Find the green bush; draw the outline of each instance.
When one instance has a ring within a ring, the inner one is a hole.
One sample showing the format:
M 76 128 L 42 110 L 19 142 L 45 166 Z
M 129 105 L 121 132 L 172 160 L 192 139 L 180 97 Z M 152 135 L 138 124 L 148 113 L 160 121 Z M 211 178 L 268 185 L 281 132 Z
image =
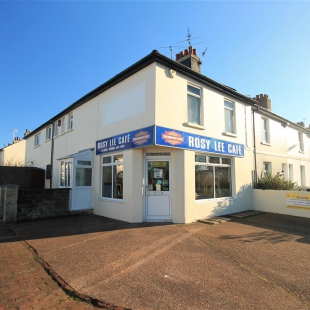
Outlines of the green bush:
M 264 172 L 261 178 L 258 178 L 258 181 L 254 184 L 254 188 L 256 189 L 275 190 L 292 190 L 299 191 L 303 189 L 297 184 L 299 183 L 295 182 L 285 179 L 282 175 L 276 174 L 271 173 L 273 172 Z

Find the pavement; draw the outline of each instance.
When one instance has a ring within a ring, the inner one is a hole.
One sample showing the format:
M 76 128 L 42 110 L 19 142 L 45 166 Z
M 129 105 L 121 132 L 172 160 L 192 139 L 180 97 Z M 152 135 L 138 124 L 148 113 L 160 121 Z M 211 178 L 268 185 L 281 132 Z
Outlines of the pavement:
M 115 310 L 128 309 L 180 309 L 184 310 L 211 309 L 310 309 L 310 219 L 267 213 L 262 213 L 244 217 L 230 217 L 231 221 L 216 220 L 216 225 L 209 225 L 208 221 L 188 224 L 148 223 L 132 224 L 94 215 L 83 215 L 6 224 L 0 223 L 0 309 L 111 309 Z

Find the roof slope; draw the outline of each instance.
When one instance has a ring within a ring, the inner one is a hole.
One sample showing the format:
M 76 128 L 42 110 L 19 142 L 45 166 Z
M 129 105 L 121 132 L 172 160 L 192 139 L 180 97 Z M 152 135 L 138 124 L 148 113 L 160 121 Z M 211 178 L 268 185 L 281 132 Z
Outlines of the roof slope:
M 66 114 L 67 114 L 76 108 L 85 103 L 117 84 L 151 64 L 155 62 L 162 64 L 176 71 L 192 78 L 216 90 L 220 91 L 245 103 L 264 110 L 266 110 L 258 106 L 257 101 L 238 92 L 232 88 L 217 82 L 163 55 L 156 50 L 153 50 L 152 52 L 115 76 L 80 98 L 65 109 L 38 127 L 24 138 L 27 139 L 44 128 L 53 123 Z M 289 121 L 267 110 L 263 113 L 270 113 L 270 117 L 280 119 L 285 122 L 289 122 Z M 304 129 L 302 126 L 296 125 L 297 126 Z

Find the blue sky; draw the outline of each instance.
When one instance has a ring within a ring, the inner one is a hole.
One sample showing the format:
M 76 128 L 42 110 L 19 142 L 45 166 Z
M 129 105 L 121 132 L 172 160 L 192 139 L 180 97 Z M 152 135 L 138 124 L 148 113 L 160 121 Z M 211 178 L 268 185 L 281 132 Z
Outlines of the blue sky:
M 310 124 L 310 101 L 308 95 L 310 87 L 310 2 L 300 1 L 0 1 L 0 148 L 12 142 L 12 131 L 17 129 L 16 136 L 23 137 L 26 128 L 32 131 L 81 97 L 156 49 L 170 58 L 169 46 L 184 46 L 184 48 L 173 47 L 173 56 L 187 46 L 187 42 L 177 43 L 186 40 L 188 27 L 193 38 L 192 42 L 199 55 L 208 47 L 202 66 L 202 73 L 212 79 L 234 88 L 241 93 L 253 97 L 258 94 L 268 94 L 271 99 L 273 112 L 294 122 L 305 121 L 306 125 Z

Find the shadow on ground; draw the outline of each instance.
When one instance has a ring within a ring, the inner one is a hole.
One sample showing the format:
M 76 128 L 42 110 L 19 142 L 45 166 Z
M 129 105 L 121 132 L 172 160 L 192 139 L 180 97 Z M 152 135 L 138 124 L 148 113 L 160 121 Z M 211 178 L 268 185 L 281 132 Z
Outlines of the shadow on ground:
M 173 223 L 130 223 L 112 219 L 96 215 L 89 215 L 85 214 L 83 215 L 76 215 L 58 218 L 43 219 L 6 224 L 5 228 L 10 230 L 14 234 L 23 240 L 38 239 L 53 238 L 65 236 L 69 236 L 86 234 L 111 231 L 131 229 L 146 227 L 162 226 L 166 225 L 170 225 Z M 16 239 L 9 236 L 3 237 L 0 234 L 0 243 L 11 242 L 15 241 Z

